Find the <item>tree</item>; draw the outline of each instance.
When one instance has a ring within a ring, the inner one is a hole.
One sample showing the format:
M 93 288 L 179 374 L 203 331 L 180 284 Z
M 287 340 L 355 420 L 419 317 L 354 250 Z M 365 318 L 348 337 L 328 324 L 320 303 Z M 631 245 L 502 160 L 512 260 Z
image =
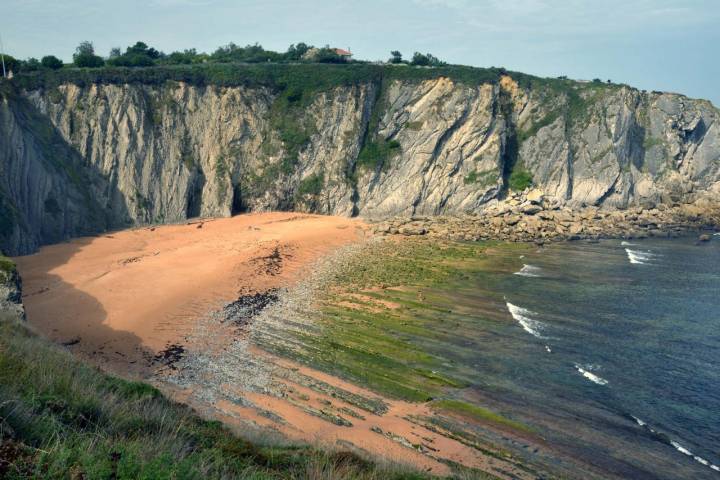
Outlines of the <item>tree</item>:
M 92 42 L 88 41 L 82 41 L 76 48 L 76 55 L 87 55 L 85 56 L 93 55 L 95 54 L 94 49 Z
M 402 53 L 396 50 L 395 51 L 391 51 L 391 57 L 388 61 L 393 64 L 398 64 L 402 63 Z
M 5 68 L 8 74 L 12 71 L 13 72 L 17 72 L 19 69 L 20 65 L 20 61 L 11 56 L 7 54 L 4 54 L 4 58 Z M 0 74 L 2 73 L 1 71 Z
M 155 65 L 155 61 L 166 56 L 154 48 L 150 47 L 145 42 L 137 41 L 134 45 L 127 47 L 124 54 L 120 54 L 120 48 L 114 48 L 111 52 L 110 58 L 108 60 L 108 64 L 115 66 L 134 67 L 143 67 Z
M 55 70 L 62 68 L 64 64 L 60 59 L 52 55 L 47 55 L 49 56 L 44 56 L 41 60 L 42 67 L 50 69 Z
M 303 42 L 299 42 L 298 44 L 292 44 L 288 49 L 285 55 L 288 61 L 296 61 L 301 60 L 303 56 L 306 52 L 312 48 L 312 47 Z
M 429 53 L 425 54 L 421 54 L 420 52 L 415 52 L 412 59 L 411 64 L 417 66 L 441 66 L 447 64 L 441 61 L 436 57 Z
M 86 68 L 93 68 L 102 67 L 104 63 L 103 59 L 95 54 L 94 47 L 92 43 L 88 41 L 84 41 L 79 44 L 73 57 L 73 62 L 77 67 Z
M 345 63 L 346 59 L 341 55 L 337 54 L 335 50 L 326 45 L 324 48 L 319 49 L 317 53 L 314 58 L 314 61 L 321 63 Z
M 26 61 L 22 63 L 21 67 L 21 71 L 36 71 L 40 69 L 41 65 L 39 61 L 35 58 L 30 57 Z
M 110 51 L 108 59 L 116 58 L 122 55 L 122 53 L 120 47 L 113 47 Z
M 147 57 L 153 60 L 160 58 L 161 54 L 159 51 L 154 48 L 150 47 L 144 42 L 138 41 L 134 46 L 128 47 L 125 54 L 128 55 L 142 55 Z
M 207 60 L 207 54 L 198 54 L 196 49 L 192 49 L 187 49 L 181 52 L 179 51 L 173 52 L 162 59 L 163 63 L 170 64 L 186 64 L 201 63 Z

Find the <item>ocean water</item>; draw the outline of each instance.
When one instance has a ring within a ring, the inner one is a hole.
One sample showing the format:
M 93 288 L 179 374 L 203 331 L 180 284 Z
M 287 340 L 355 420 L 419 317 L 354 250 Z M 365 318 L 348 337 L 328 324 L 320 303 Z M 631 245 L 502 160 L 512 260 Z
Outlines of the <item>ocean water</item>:
M 513 274 L 487 274 L 470 282 L 482 301 L 492 298 L 500 319 L 504 313 L 506 321 L 484 322 L 482 329 L 471 341 L 474 354 L 459 361 L 471 362 L 474 368 L 473 387 L 463 395 L 529 424 L 541 431 L 552 447 L 585 463 L 595 474 L 637 479 L 665 478 L 720 479 L 720 235 L 700 246 L 691 238 L 623 242 L 611 240 L 593 244 L 578 242 L 548 246 L 523 256 L 523 268 Z M 453 301 L 470 309 L 475 303 L 471 291 L 463 289 Z

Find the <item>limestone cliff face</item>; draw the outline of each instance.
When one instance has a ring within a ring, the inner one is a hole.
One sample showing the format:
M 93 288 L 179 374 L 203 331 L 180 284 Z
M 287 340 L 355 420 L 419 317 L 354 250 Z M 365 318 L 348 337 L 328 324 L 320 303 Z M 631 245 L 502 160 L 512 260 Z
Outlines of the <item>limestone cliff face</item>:
M 123 225 L 180 221 L 193 216 L 225 216 L 248 210 L 289 209 L 375 218 L 394 215 L 447 214 L 477 211 L 512 188 L 522 188 L 528 181 L 569 206 L 592 205 L 614 208 L 637 204 L 691 200 L 696 196 L 720 191 L 720 113 L 710 103 L 673 94 L 645 93 L 626 87 L 568 82 L 522 86 L 507 75 L 498 82 L 471 84 L 450 79 L 366 81 L 309 92 L 289 93 L 262 87 L 197 86 L 171 81 L 158 85 L 132 84 L 90 84 L 81 87 L 71 83 L 5 94 L 0 105 L 1 198 L 13 211 L 0 246 L 12 253 L 27 253 L 41 244 L 90 231 Z
M 9 90 L 1 90 L 0 95 L 0 250 L 8 254 L 27 253 L 34 251 L 40 244 L 60 241 L 68 237 L 93 233 L 110 226 L 103 204 L 98 199 L 109 195 L 107 185 L 103 178 L 87 167 L 78 152 L 67 143 L 49 120 L 41 114 L 25 99 Z M 122 210 L 122 197 L 117 195 L 117 210 Z

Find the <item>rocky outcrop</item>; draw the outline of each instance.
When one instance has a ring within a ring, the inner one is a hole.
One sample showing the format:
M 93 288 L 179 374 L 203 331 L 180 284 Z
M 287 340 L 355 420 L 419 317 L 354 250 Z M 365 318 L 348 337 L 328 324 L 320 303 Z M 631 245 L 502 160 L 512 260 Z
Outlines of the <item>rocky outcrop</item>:
M 4 317 L 8 316 L 19 319 L 25 319 L 25 313 L 21 295 L 21 280 L 17 272 L 13 263 L 8 259 L 0 255 L 0 314 Z
M 451 215 L 480 212 L 491 202 L 533 184 L 549 199 L 573 210 L 587 206 L 612 209 L 690 201 L 720 193 L 720 113 L 710 103 L 674 94 L 641 92 L 625 86 L 538 79 L 528 83 L 505 76 L 498 81 L 482 83 L 443 77 L 424 80 L 369 80 L 305 90 L 281 89 L 262 86 L 212 86 L 170 81 L 158 84 L 64 83 L 56 87 L 20 90 L 4 84 L 0 116 L 1 198 L 5 205 L 1 247 L 12 253 L 28 253 L 41 244 L 89 232 L 131 224 L 174 222 L 197 216 L 225 216 L 244 211 L 282 209 L 381 218 L 418 215 Z
M 373 232 L 380 235 L 425 236 L 450 240 L 469 241 L 491 240 L 533 242 L 541 244 L 546 242 L 576 240 L 598 240 L 602 238 L 624 238 L 628 239 L 655 237 L 663 238 L 696 235 L 699 242 L 706 242 L 714 238 L 713 232 L 720 231 L 720 206 L 717 201 L 701 200 L 693 204 L 659 205 L 653 208 L 633 207 L 624 210 L 602 209 L 595 206 L 571 208 L 553 200 L 549 201 L 539 198 L 533 191 L 526 193 L 516 193 L 501 202 L 494 201 L 480 214 L 398 217 L 384 220 L 373 225 Z

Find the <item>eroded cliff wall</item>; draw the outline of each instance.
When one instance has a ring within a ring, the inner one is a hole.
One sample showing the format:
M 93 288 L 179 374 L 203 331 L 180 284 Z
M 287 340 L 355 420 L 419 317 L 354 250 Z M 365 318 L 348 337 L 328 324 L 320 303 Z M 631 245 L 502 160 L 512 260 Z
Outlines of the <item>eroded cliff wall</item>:
M 5 89 L 0 106 L 1 159 L 0 186 L 7 219 L 1 247 L 11 253 L 27 253 L 42 244 L 90 231 L 132 224 L 179 221 L 192 216 L 225 216 L 244 211 L 287 209 L 377 218 L 386 216 L 448 214 L 479 210 L 511 189 L 525 188 L 530 182 L 563 204 L 622 208 L 632 204 L 684 201 L 718 192 L 720 177 L 720 113 L 708 102 L 674 94 L 646 93 L 625 86 L 545 80 L 525 85 L 506 75 L 493 82 L 475 83 L 443 77 L 423 80 L 382 79 L 311 90 L 257 86 L 200 86 L 182 82 L 77 85 L 69 82 L 49 88 Z

